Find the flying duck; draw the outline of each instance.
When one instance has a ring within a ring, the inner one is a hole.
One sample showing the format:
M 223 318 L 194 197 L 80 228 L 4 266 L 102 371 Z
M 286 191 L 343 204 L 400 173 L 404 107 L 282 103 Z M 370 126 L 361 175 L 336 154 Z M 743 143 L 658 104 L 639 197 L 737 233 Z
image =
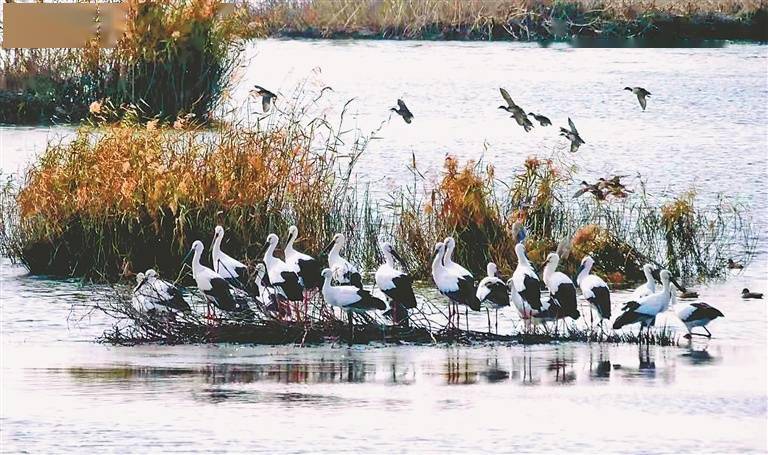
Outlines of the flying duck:
M 390 108 L 390 110 L 401 116 L 406 123 L 410 124 L 414 116 L 405 104 L 402 99 L 397 99 L 398 108 Z
M 543 127 L 552 125 L 552 124 L 549 118 L 543 115 L 538 115 L 530 111 L 527 115 L 532 117 Z
M 574 124 L 570 118 L 568 118 L 568 122 L 570 129 L 568 129 L 561 127 L 560 130 L 560 135 L 565 137 L 571 142 L 570 149 L 571 153 L 575 153 L 582 144 L 585 144 L 585 142 L 581 137 L 578 132 Z
M 692 335 L 701 335 L 692 332 L 692 328 L 697 327 L 702 327 L 707 333 L 706 337 L 711 339 L 711 333 L 705 326 L 718 317 L 724 317 L 723 313 L 708 304 L 701 302 L 696 303 L 687 303 L 679 305 L 676 314 L 685 325 L 689 333 L 683 337 L 690 339 Z
M 480 282 L 477 289 L 476 296 L 481 303 L 485 303 L 496 311 L 496 331 L 498 334 L 498 309 L 510 306 L 509 290 L 506 284 L 498 275 L 498 269 L 496 263 L 489 262 L 486 269 L 487 275 Z M 487 306 L 486 308 L 488 323 L 488 329 L 490 333 L 490 318 Z
M 273 100 L 277 98 L 277 95 L 270 91 L 258 85 L 254 85 L 252 92 L 261 97 L 262 99 L 262 104 L 263 112 L 267 112 L 270 110 Z
M 577 198 L 584 194 L 588 192 L 594 196 L 596 200 L 604 201 L 606 197 L 606 193 L 600 188 L 598 184 L 590 184 L 585 181 L 581 181 L 581 188 L 574 193 L 573 198 Z
M 384 263 L 380 265 L 375 274 L 375 281 L 378 288 L 387 296 L 390 301 L 390 308 L 385 315 L 391 317 L 394 323 L 398 324 L 402 321 L 407 321 L 409 309 L 416 308 L 417 304 L 416 298 L 413 289 L 413 279 L 406 273 L 395 268 L 395 259 L 405 267 L 405 263 L 389 242 L 381 242 L 380 248 L 384 257 Z
M 647 103 L 646 97 L 648 97 L 652 94 L 645 89 L 641 87 L 625 87 L 624 90 L 630 91 L 637 96 L 639 102 L 644 112 L 645 111 Z

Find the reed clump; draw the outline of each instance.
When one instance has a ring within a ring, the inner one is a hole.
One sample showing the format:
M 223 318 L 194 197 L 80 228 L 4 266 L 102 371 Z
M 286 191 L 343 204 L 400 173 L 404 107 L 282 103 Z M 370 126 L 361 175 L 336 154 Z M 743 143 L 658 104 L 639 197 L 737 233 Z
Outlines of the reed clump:
M 700 2 L 631 0 L 467 0 L 269 0 L 251 5 L 251 33 L 258 35 L 327 38 L 429 39 L 444 40 L 547 40 L 577 37 L 602 38 L 647 38 L 670 42 L 683 39 L 742 39 L 765 40 L 768 17 L 765 3 L 757 0 L 716 0 Z
M 151 128 L 123 124 L 103 125 L 100 129 L 80 128 L 75 139 L 65 144 L 51 143 L 20 184 L 5 185 L 3 248 L 37 274 L 115 277 L 151 267 L 174 274 L 181 268 L 181 260 L 194 239 L 210 239 L 216 224 L 227 227 L 226 249 L 244 260 L 256 258 L 269 232 L 286 232 L 290 223 L 301 227 L 300 247 L 316 253 L 333 234 L 356 224 L 357 216 L 370 212 L 365 200 L 349 193 L 349 184 L 338 170 L 344 166 L 335 154 L 313 144 L 314 130 L 295 121 L 266 130 L 229 126 L 207 131 Z M 376 226 L 376 220 L 369 214 L 366 223 Z M 359 236 L 352 236 L 350 250 Z
M 113 49 L 100 49 L 95 40 L 81 49 L 17 49 L 4 51 L 2 61 L 3 85 L 0 89 L 0 123 L 16 123 L 77 122 L 90 118 L 119 120 L 129 111 L 142 121 L 161 119 L 173 122 L 175 118 L 192 114 L 200 122 L 209 121 L 213 111 L 228 88 L 231 73 L 237 63 L 244 32 L 245 17 L 243 8 L 225 8 L 222 2 L 211 0 L 174 0 L 166 2 L 129 0 L 125 4 L 127 28 Z M 107 102 L 112 108 L 106 110 Z

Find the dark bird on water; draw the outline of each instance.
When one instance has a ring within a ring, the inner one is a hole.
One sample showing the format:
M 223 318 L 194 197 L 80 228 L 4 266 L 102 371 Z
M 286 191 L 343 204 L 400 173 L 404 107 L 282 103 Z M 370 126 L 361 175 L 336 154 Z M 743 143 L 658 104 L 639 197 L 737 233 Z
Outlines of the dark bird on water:
M 644 112 L 647 105 L 646 97 L 650 97 L 651 93 L 645 89 L 641 87 L 625 87 L 624 90 L 630 91 L 637 96 L 639 102 Z
M 747 299 L 762 299 L 763 297 L 763 293 L 751 292 L 746 288 L 745 287 L 742 291 L 742 298 Z
M 577 151 L 580 145 L 585 144 L 585 141 L 581 137 L 578 132 L 574 124 L 570 118 L 568 118 L 568 121 L 570 129 L 568 129 L 561 127 L 560 130 L 560 135 L 565 137 L 571 142 L 570 150 L 573 154 Z
M 530 111 L 527 115 L 533 117 L 535 120 L 539 122 L 540 126 L 545 127 L 543 126 L 548 126 L 552 125 L 552 124 L 549 118 L 543 115 L 538 115 Z
M 727 265 L 729 269 L 743 269 L 744 267 L 744 265 L 736 262 L 732 259 L 730 258 L 729 257 Z
M 262 98 L 262 106 L 263 112 L 267 112 L 270 110 L 273 100 L 277 98 L 277 95 L 270 91 L 258 85 L 254 85 L 254 88 L 251 93 L 254 93 Z
M 410 124 L 414 116 L 405 104 L 402 99 L 397 99 L 398 108 L 390 108 L 390 110 L 401 116 L 406 123 Z

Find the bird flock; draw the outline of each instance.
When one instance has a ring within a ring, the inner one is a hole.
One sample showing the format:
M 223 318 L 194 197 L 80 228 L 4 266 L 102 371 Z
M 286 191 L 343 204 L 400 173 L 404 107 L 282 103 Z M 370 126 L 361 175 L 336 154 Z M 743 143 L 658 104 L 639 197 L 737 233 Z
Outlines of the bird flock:
M 217 310 L 234 319 L 248 320 L 254 318 L 253 304 L 280 318 L 291 316 L 307 321 L 308 301 L 317 291 L 322 295 L 324 303 L 346 312 L 351 329 L 354 313 L 380 312 L 396 325 L 408 325 L 411 311 L 419 307 L 406 263 L 389 241 L 378 244 L 383 260 L 374 274 L 374 281 L 384 300 L 365 288 L 360 268 L 342 256 L 347 239 L 340 233 L 335 234 L 319 257 L 325 261 L 296 250 L 294 244 L 298 238 L 298 227 L 289 227 L 282 259 L 276 255 L 280 239 L 273 232 L 268 235 L 256 266 L 252 272 L 245 264 L 222 251 L 221 246 L 226 230 L 221 226 L 216 226 L 211 244 L 211 267 L 202 264 L 204 246 L 201 240 L 194 241 L 184 263 L 191 256 L 192 276 L 207 305 L 206 318 L 215 318 Z M 495 263 L 487 263 L 486 275 L 477 281 L 472 273 L 453 259 L 456 242 L 452 236 L 436 243 L 431 263 L 431 271 L 435 288 L 448 300 L 447 329 L 460 329 L 462 308 L 466 327 L 469 331 L 469 311 L 478 312 L 485 309 L 489 333 L 491 329 L 490 309 L 495 312 L 495 330 L 498 334 L 499 311 L 513 306 L 526 328 L 541 326 L 548 334 L 553 324 L 556 333 L 561 323 L 581 318 L 578 293 L 589 305 L 590 325 L 594 327 L 596 317 L 601 331 L 605 331 L 604 323 L 612 318 L 611 291 L 607 283 L 593 271 L 594 259 L 588 255 L 583 258 L 574 280 L 558 269 L 560 261 L 570 253 L 570 245 L 565 241 L 545 258 L 540 276 L 527 257 L 524 242 L 526 232 L 519 221 L 512 228 L 517 266 L 507 281 L 502 278 Z M 654 327 L 658 315 L 675 306 L 675 312 L 689 331 L 686 337 L 697 335 L 692 328 L 701 327 L 711 336 L 706 326 L 713 320 L 724 315 L 720 311 L 702 302 L 677 304 L 673 285 L 682 291 L 669 270 L 659 270 L 649 263 L 642 268 L 647 281 L 637 288 L 612 323 L 613 330 L 635 324 L 640 324 L 640 334 Z M 133 304 L 150 314 L 187 313 L 192 311 L 176 284 L 160 279 L 152 269 L 137 275 L 137 285 L 133 292 Z
M 267 236 L 260 260 L 252 274 L 244 263 L 226 254 L 221 248 L 225 232 L 223 226 L 216 226 L 211 247 L 211 268 L 202 264 L 204 246 L 200 240 L 194 241 L 184 263 L 192 255 L 192 275 L 207 304 L 207 317 L 213 318 L 217 310 L 234 317 L 248 319 L 254 314 L 249 304 L 254 298 L 262 308 L 280 317 L 292 316 L 307 318 L 308 302 L 313 293 L 320 292 L 325 303 L 346 312 L 351 327 L 353 313 L 380 311 L 395 324 L 408 324 L 409 312 L 417 308 L 418 304 L 406 263 L 390 243 L 382 242 L 379 246 L 384 261 L 374 273 L 375 285 L 385 297 L 386 302 L 365 288 L 360 268 L 341 255 L 347 241 L 343 234 L 337 232 L 319 256 L 323 261 L 295 249 L 294 244 L 298 238 L 298 227 L 289 227 L 282 258 L 276 256 L 280 238 L 272 232 Z M 556 332 L 560 321 L 580 319 L 578 293 L 589 305 L 590 325 L 597 318 L 601 331 L 612 316 L 611 292 L 607 283 L 593 271 L 594 259 L 588 255 L 581 260 L 579 271 L 573 279 L 558 270 L 559 263 L 569 252 L 569 246 L 562 243 L 558 250 L 547 255 L 540 276 L 527 257 L 524 244 L 525 230 L 519 222 L 513 226 L 517 266 L 506 282 L 500 275 L 496 264 L 488 262 L 485 275 L 478 282 L 470 271 L 452 259 L 457 244 L 452 236 L 435 244 L 431 267 L 432 277 L 437 290 L 448 299 L 448 329 L 461 328 L 461 306 L 464 310 L 465 326 L 469 330 L 469 311 L 477 312 L 485 308 L 489 333 L 491 329 L 490 310 L 494 310 L 496 334 L 500 310 L 513 306 L 527 327 L 542 326 L 547 333 L 552 323 Z M 613 330 L 635 324 L 648 331 L 655 325 L 657 316 L 674 305 L 676 314 L 688 329 L 687 337 L 694 335 L 693 328 L 702 327 L 711 336 L 706 326 L 723 313 L 703 302 L 677 304 L 672 285 L 683 291 L 668 270 L 658 270 L 649 263 L 642 268 L 647 282 L 638 287 L 612 323 Z M 191 308 L 175 285 L 158 277 L 152 269 L 138 275 L 133 301 L 135 305 L 150 313 L 189 312 Z M 631 191 L 621 181 L 625 176 L 617 176 L 590 183 L 583 181 L 574 199 L 588 193 L 598 200 L 626 197 Z M 527 132 L 534 128 L 531 118 L 542 127 L 552 126 L 551 120 L 540 113 L 528 112 L 516 103 L 505 88 L 499 90 L 505 103 L 497 108 L 507 112 Z M 571 153 L 586 143 L 569 117 L 567 127 L 561 127 L 559 134 L 569 140 Z M 263 112 L 268 112 L 278 97 L 275 93 L 257 85 L 250 93 L 261 97 Z M 397 106 L 390 109 L 410 125 L 415 116 L 402 99 L 397 99 Z M 642 109 L 646 109 L 650 92 L 641 87 L 624 87 L 636 96 Z M 763 298 L 761 294 L 744 289 L 743 298 Z M 729 259 L 728 268 L 744 267 Z

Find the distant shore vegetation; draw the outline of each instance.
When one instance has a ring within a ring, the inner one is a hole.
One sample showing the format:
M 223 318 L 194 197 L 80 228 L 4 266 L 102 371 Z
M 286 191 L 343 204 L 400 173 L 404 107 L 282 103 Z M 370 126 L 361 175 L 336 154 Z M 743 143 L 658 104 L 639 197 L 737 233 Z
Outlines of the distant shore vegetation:
M 606 40 L 630 38 L 647 40 L 635 42 L 637 46 L 652 45 L 664 46 L 694 40 L 768 40 L 768 4 L 761 0 L 658 1 L 654 0 L 349 0 L 266 0 L 250 4 L 249 32 L 255 36 L 269 36 L 325 38 L 408 39 L 435 40 L 504 40 L 519 41 L 564 40 L 576 37 Z

